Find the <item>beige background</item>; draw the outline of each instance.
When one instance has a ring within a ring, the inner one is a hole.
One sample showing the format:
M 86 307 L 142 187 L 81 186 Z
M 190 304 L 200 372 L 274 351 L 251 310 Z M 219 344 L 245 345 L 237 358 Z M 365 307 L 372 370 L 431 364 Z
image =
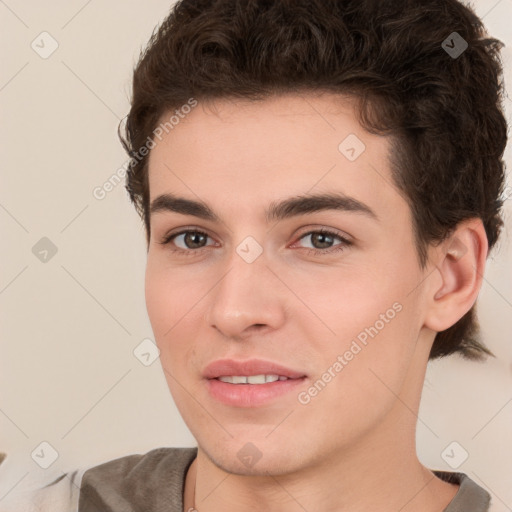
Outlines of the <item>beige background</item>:
M 2 63 L 0 71 L 1 157 L 0 219 L 2 243 L 0 285 L 1 328 L 0 349 L 0 450 L 9 454 L 0 468 L 0 497 L 77 467 L 85 467 L 131 453 L 142 453 L 158 446 L 193 446 L 195 442 L 173 404 L 158 360 L 146 367 L 132 353 L 143 339 L 153 337 L 144 304 L 145 241 L 142 226 L 121 183 L 99 201 L 92 193 L 120 169 L 127 159 L 117 139 L 117 126 L 128 110 L 132 67 L 156 24 L 162 20 L 172 4 L 167 0 L 135 1 L 108 0 L 70 1 L 0 0 Z M 457 470 L 464 472 L 493 494 L 496 510 L 512 510 L 512 342 L 512 296 L 512 196 L 506 203 L 507 230 L 488 264 L 479 303 L 479 313 L 487 344 L 498 356 L 481 365 L 454 357 L 430 364 L 418 422 L 418 452 L 422 462 L 432 468 L 453 470 L 441 455 L 454 440 L 460 444 L 447 451 L 456 460 L 467 450 L 469 457 Z M 507 84 L 512 83 L 512 29 L 512 0 L 479 0 L 473 4 L 492 34 L 509 46 L 504 51 Z M 44 264 L 31 250 L 45 236 L 57 247 L 57 253 Z M 58 49 L 46 59 L 31 48 L 32 40 L 40 53 L 51 50 L 51 38 L 38 35 L 45 30 L 57 41 Z M 43 469 L 32 459 L 49 462 L 52 450 L 39 443 L 48 442 L 59 455 L 49 469 Z M 509 123 L 512 104 L 508 98 L 506 104 Z

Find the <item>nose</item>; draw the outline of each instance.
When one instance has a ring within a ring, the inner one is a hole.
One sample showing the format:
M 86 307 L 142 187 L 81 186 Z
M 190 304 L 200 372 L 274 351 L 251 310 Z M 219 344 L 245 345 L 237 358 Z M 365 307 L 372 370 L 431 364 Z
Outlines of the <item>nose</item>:
M 266 331 L 272 331 L 281 327 L 286 320 L 287 302 L 290 298 L 290 294 L 271 270 L 263 254 L 250 264 L 236 254 L 230 260 L 229 268 L 210 294 L 210 300 L 206 315 L 206 319 L 209 325 L 217 330 L 228 339 L 242 340 L 256 333 L 262 334 Z

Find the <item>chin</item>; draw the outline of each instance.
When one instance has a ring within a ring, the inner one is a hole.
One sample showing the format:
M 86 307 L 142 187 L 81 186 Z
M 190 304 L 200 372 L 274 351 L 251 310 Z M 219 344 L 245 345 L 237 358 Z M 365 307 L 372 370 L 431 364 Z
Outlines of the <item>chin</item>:
M 245 476 L 265 476 L 272 475 L 277 476 L 300 470 L 306 462 L 303 457 L 297 458 L 298 451 L 293 447 L 281 449 L 276 446 L 271 446 L 264 447 L 260 450 L 255 444 L 248 442 L 241 447 L 225 447 L 219 450 L 218 446 L 213 451 L 201 449 L 206 455 L 217 467 L 230 474 Z

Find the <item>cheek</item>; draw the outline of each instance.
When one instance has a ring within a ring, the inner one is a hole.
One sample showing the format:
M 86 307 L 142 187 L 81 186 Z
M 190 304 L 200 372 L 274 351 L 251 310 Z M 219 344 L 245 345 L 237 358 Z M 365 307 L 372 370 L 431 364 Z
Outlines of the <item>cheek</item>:
M 199 279 L 189 272 L 178 269 L 171 269 L 161 262 L 156 261 L 156 257 L 148 260 L 145 277 L 145 297 L 147 311 L 156 339 L 171 336 L 173 332 L 180 329 L 181 321 L 194 314 L 193 307 L 199 302 L 206 292 Z
M 337 277 L 332 274 L 328 279 L 316 280 L 305 288 L 303 298 L 316 313 L 314 327 L 304 320 L 301 328 L 309 332 L 308 338 L 316 355 L 321 354 L 322 365 L 316 365 L 316 378 L 322 379 L 322 374 L 330 371 L 337 374 L 324 397 L 331 401 L 333 406 L 341 400 L 345 403 L 351 403 L 354 408 L 370 406 L 379 409 L 394 402 L 394 396 L 390 389 L 396 391 L 400 388 L 414 353 L 417 338 L 421 325 L 420 319 L 421 305 L 415 293 L 410 293 L 418 283 L 419 275 L 412 264 L 409 268 L 405 263 L 401 271 L 389 263 L 379 268 L 375 266 L 356 272 L 344 272 Z M 329 335 L 320 336 L 315 326 L 319 325 L 317 315 L 329 327 L 330 335 L 323 325 L 321 332 Z
M 296 321 L 306 317 L 310 326 L 321 330 L 323 336 L 318 336 L 319 332 L 312 339 L 329 341 L 328 345 L 336 344 L 342 347 L 350 340 L 366 329 L 374 325 L 376 321 L 380 322 L 380 315 L 389 310 L 388 317 L 394 317 L 393 304 L 403 298 L 395 283 L 387 277 L 384 271 L 375 272 L 375 268 L 337 268 L 324 273 L 304 273 L 299 279 L 297 275 L 283 279 L 297 284 L 292 287 L 301 301 L 295 306 Z
M 410 312 L 405 307 L 386 323 L 380 324 L 378 316 L 366 313 L 365 321 L 351 321 L 351 329 L 355 336 L 346 335 L 334 344 L 323 344 L 322 364 L 317 365 L 317 372 L 312 380 L 311 387 L 304 390 L 300 397 L 301 409 L 303 422 L 312 422 L 311 428 L 321 430 L 327 428 L 335 431 L 349 439 L 361 435 L 383 420 L 397 402 L 397 396 L 401 395 L 414 352 L 415 340 L 411 339 L 412 326 Z M 326 411 L 337 411 L 337 413 L 326 422 Z M 388 309 L 377 307 L 372 312 L 385 313 Z M 341 333 L 346 324 L 340 319 L 338 324 Z M 367 324 L 361 330 L 357 324 Z
M 163 271 L 148 261 L 145 279 L 145 297 L 147 311 L 157 346 L 160 351 L 160 361 L 170 386 L 173 390 L 176 384 L 171 375 L 181 380 L 191 369 L 185 366 L 193 360 L 194 344 L 190 341 L 197 337 L 195 330 L 200 329 L 200 324 L 194 316 L 200 309 L 195 309 L 204 293 L 201 293 L 197 286 L 186 285 L 190 278 L 184 284 L 177 271 Z

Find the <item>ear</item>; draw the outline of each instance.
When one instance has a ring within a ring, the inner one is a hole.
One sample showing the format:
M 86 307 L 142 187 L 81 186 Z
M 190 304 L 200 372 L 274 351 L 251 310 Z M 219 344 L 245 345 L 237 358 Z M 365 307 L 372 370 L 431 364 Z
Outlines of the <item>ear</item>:
M 434 256 L 435 266 L 440 277 L 441 286 L 438 279 L 428 280 L 430 287 L 427 292 L 428 307 L 424 325 L 437 332 L 444 331 L 456 323 L 463 315 L 469 311 L 477 299 L 482 283 L 488 251 L 488 242 L 484 227 L 481 219 L 470 219 L 460 223 L 452 235 L 437 248 Z

